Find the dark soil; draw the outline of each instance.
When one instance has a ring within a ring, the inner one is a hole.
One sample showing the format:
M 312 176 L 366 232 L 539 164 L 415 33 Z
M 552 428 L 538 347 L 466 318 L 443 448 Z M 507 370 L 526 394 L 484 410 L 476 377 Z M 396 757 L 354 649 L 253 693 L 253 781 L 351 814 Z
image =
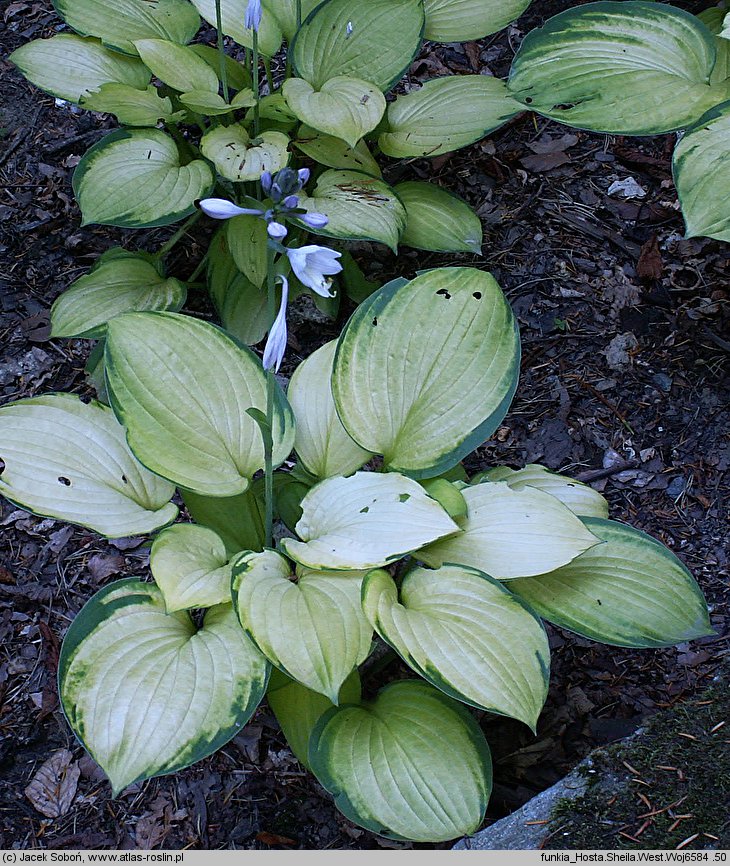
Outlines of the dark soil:
M 507 813 L 562 776 L 593 748 L 623 738 L 660 709 L 686 704 L 688 714 L 727 654 L 730 636 L 728 503 L 730 455 L 730 247 L 704 238 L 685 241 L 669 165 L 675 136 L 638 140 L 586 134 L 525 114 L 490 138 L 454 155 L 393 165 L 387 178 L 429 178 L 462 195 L 478 210 L 485 227 L 484 257 L 428 255 L 405 249 L 397 259 L 377 245 L 359 244 L 356 254 L 371 275 L 380 279 L 456 262 L 489 269 L 498 278 L 519 317 L 524 349 L 522 387 L 504 424 L 467 464 L 474 471 L 499 463 L 539 462 L 591 482 L 609 498 L 613 517 L 645 530 L 672 548 L 693 571 L 709 600 L 716 636 L 665 650 L 637 651 L 604 647 L 552 628 L 553 684 L 536 736 L 512 721 L 481 719 L 495 757 L 496 781 L 488 820 Z M 114 801 L 102 773 L 77 745 L 58 708 L 55 679 L 59 643 L 78 609 L 101 585 L 122 576 L 147 574 L 146 539 L 107 542 L 86 531 L 29 515 L 3 501 L 0 522 L 0 847 L 101 848 L 401 848 L 359 829 L 340 816 L 323 790 L 293 759 L 269 710 L 261 708 L 241 735 L 214 756 L 182 773 L 131 787 Z M 60 104 L 37 91 L 1 59 L 5 103 L 0 116 L 0 403 L 51 391 L 88 391 L 83 372 L 89 341 L 48 341 L 48 314 L 52 301 L 109 246 L 156 249 L 171 233 L 170 228 L 132 232 L 80 224 L 69 175 L 83 153 L 113 122 Z M 502 76 L 523 33 L 574 2 L 544 2 L 505 33 L 471 46 L 427 46 L 411 70 L 414 82 L 441 74 L 490 70 Z M 66 747 L 82 771 L 76 798 L 66 816 L 51 820 L 38 813 L 23 792 L 43 761 Z M 59 23 L 46 0 L 5 4 L 2 40 L 7 53 L 30 39 L 54 34 Z M 335 324 L 304 318 L 294 326 L 285 374 L 313 349 L 338 333 L 349 307 Z M 169 257 L 170 272 L 188 277 L 204 252 L 205 238 L 189 237 Z M 611 183 L 633 177 L 647 193 L 638 201 L 607 194 Z M 210 315 L 205 299 L 192 293 L 192 309 Z

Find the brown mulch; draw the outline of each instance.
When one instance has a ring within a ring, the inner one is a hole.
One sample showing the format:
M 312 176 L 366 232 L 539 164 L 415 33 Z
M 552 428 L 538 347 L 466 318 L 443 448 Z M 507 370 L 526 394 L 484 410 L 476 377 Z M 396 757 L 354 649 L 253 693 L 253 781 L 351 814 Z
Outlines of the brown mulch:
M 376 279 L 457 262 L 491 270 L 507 293 L 521 325 L 524 354 L 521 387 L 502 428 L 467 464 L 474 471 L 499 463 L 539 462 L 592 482 L 611 502 L 612 514 L 663 540 L 691 567 L 709 600 L 716 636 L 664 650 L 638 651 L 605 647 L 552 628 L 553 685 L 535 737 L 514 721 L 482 719 L 495 759 L 495 789 L 488 818 L 504 815 L 562 776 L 594 747 L 625 737 L 656 711 L 692 701 L 707 685 L 727 653 L 730 636 L 728 503 L 730 456 L 730 246 L 706 239 L 685 240 L 671 175 L 672 136 L 640 140 L 586 134 L 525 114 L 488 139 L 454 155 L 392 165 L 387 178 L 428 178 L 462 195 L 477 209 L 485 225 L 484 259 L 403 251 L 397 259 L 377 245 L 359 244 L 356 256 Z M 353 826 L 335 810 L 326 794 L 292 757 L 269 710 L 261 709 L 242 733 L 213 757 L 182 773 L 130 787 L 114 801 L 102 773 L 76 743 L 58 708 L 55 679 L 59 643 L 75 613 L 99 586 L 125 575 L 145 574 L 149 554 L 143 538 L 109 543 L 92 533 L 28 515 L 3 500 L 0 520 L 0 847 L 105 848 L 399 848 Z M 155 249 L 172 230 L 123 231 L 90 225 L 82 230 L 69 178 L 82 153 L 114 124 L 40 94 L 0 59 L 5 100 L 0 117 L 0 403 L 50 391 L 84 391 L 88 341 L 48 341 L 48 314 L 52 301 L 110 245 Z M 468 46 L 427 46 L 410 73 L 413 82 L 447 72 L 504 74 L 522 34 L 572 2 L 542 3 L 505 33 Z M 23 793 L 41 766 L 67 748 L 52 766 L 78 777 L 71 806 L 60 818 L 43 815 Z M 59 23 L 48 2 L 23 1 L 6 6 L 0 36 L 7 53 L 32 38 L 51 35 Z M 342 310 L 339 324 L 305 320 L 295 326 L 285 374 L 317 346 L 336 335 L 349 310 Z M 204 239 L 190 238 L 171 255 L 170 271 L 183 279 L 192 272 L 204 250 Z M 632 177 L 646 193 L 642 199 L 623 199 L 608 188 Z M 204 296 L 191 292 L 193 309 L 210 316 Z

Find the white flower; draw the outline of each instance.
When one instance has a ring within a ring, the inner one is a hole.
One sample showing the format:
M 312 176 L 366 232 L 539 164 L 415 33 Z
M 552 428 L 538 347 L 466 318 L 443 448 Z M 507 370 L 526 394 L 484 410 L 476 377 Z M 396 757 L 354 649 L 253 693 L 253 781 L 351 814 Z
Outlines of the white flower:
M 247 29 L 258 31 L 261 22 L 262 14 L 261 0 L 248 0 L 248 4 L 246 10 L 244 24 Z
M 287 346 L 287 333 L 286 312 L 288 300 L 288 280 L 283 276 L 277 277 L 282 283 L 282 292 L 280 308 L 276 318 L 269 332 L 263 356 L 263 366 L 265 370 L 274 369 L 274 373 L 278 371 Z
M 315 212 L 311 212 L 301 216 L 301 221 L 309 227 L 313 229 L 320 229 L 326 226 L 329 221 L 328 217 L 323 214 Z
M 324 297 L 333 297 L 329 291 L 331 280 L 328 276 L 342 271 L 342 266 L 337 260 L 342 254 L 326 247 L 315 245 L 309 245 L 287 250 L 287 255 L 294 273 L 302 283 Z
M 282 240 L 287 234 L 287 228 L 279 222 L 273 221 L 268 223 L 267 230 L 269 236 L 276 240 Z
M 215 198 L 200 199 L 199 205 L 205 214 L 215 219 L 227 219 L 241 215 L 251 215 L 260 216 L 264 212 L 259 209 L 243 208 L 236 205 L 232 202 L 225 199 Z

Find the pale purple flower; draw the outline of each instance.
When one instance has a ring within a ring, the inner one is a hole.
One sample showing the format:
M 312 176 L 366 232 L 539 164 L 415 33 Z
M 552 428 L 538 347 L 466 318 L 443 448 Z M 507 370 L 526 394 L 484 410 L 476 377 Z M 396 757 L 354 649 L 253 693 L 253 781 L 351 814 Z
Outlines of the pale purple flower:
M 251 29 L 257 32 L 261 23 L 262 13 L 261 0 L 248 0 L 245 16 L 244 24 L 247 29 Z
M 268 235 L 275 240 L 280 240 L 287 236 L 287 228 L 279 222 L 273 221 L 268 223 L 267 228 Z
M 298 170 L 299 180 L 302 186 L 308 182 L 310 175 L 310 170 L 307 168 L 303 168 Z
M 312 212 L 301 216 L 301 221 L 309 227 L 313 229 L 320 229 L 325 227 L 329 221 L 328 217 L 322 213 Z
M 333 297 L 329 290 L 332 282 L 328 276 L 342 271 L 342 266 L 337 260 L 342 254 L 326 247 L 315 245 L 308 245 L 303 247 L 287 249 L 287 255 L 294 273 L 303 284 L 323 297 Z
M 283 276 L 278 277 L 282 284 L 282 291 L 280 308 L 275 320 L 269 332 L 263 356 L 263 368 L 270 371 L 273 367 L 274 372 L 278 372 L 287 346 L 287 333 L 286 312 L 288 300 L 288 280 Z
M 265 194 L 268 195 L 271 189 L 273 179 L 270 171 L 264 171 L 261 176 L 260 180 L 261 186 Z
M 241 215 L 250 215 L 259 216 L 263 214 L 262 209 L 243 208 L 236 205 L 232 202 L 228 200 L 219 198 L 207 198 L 200 200 L 199 205 L 205 214 L 215 219 L 227 219 Z
M 299 198 L 295 195 L 289 195 L 284 199 L 283 203 L 286 208 L 293 209 L 297 208 L 299 205 Z

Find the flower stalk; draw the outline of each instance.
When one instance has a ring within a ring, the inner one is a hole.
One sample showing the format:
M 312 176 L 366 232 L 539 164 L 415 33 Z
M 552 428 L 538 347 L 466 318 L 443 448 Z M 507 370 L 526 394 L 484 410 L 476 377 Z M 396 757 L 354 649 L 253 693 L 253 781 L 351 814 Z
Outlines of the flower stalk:
M 215 0 L 216 25 L 217 33 L 217 47 L 219 58 L 219 74 L 222 85 L 223 97 L 227 104 L 229 101 L 229 92 L 226 63 L 226 58 L 224 48 L 224 36 L 222 26 L 222 0 Z

